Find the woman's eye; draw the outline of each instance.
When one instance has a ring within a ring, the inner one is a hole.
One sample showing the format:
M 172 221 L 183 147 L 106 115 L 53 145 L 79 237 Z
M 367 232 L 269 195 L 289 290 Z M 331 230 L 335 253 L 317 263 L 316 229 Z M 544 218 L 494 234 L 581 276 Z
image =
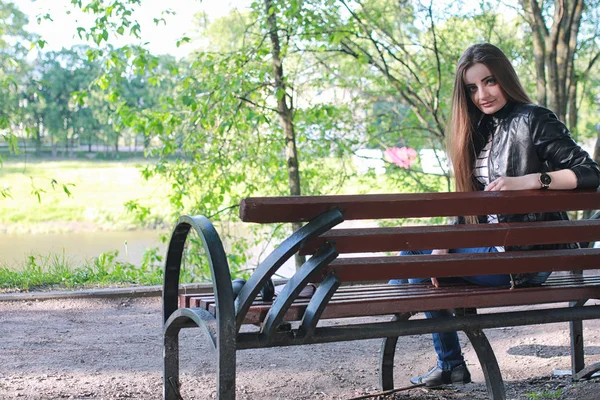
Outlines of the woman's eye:
M 495 85 L 497 82 L 495 78 L 491 78 L 487 80 L 487 84 L 490 85 Z
M 474 86 L 470 86 L 467 88 L 468 92 L 473 93 L 477 91 L 477 88 Z

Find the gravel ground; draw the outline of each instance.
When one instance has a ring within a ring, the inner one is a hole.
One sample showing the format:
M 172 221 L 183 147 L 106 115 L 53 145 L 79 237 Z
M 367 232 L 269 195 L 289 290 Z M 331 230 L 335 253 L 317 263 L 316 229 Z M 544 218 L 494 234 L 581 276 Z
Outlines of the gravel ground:
M 161 303 L 159 298 L 135 299 L 81 299 L 2 302 L 0 309 L 0 399 L 162 399 Z M 380 340 L 363 341 L 274 349 L 248 350 L 238 353 L 237 399 L 349 399 L 378 392 L 377 364 Z M 568 323 L 525 327 L 491 329 L 486 331 L 496 353 L 505 380 L 509 399 L 598 399 L 598 380 L 573 384 L 568 377 L 553 377 L 553 371 L 570 369 Z M 189 329 L 182 332 L 181 347 L 185 352 L 181 359 L 183 399 L 214 399 L 216 358 L 207 340 L 198 329 Z M 430 337 L 426 336 L 411 336 L 400 339 L 397 349 L 395 379 L 397 387 L 407 386 L 410 376 L 424 372 L 435 363 Z M 464 351 L 475 383 L 447 390 L 428 391 L 419 387 L 377 398 L 384 399 L 486 399 L 485 382 L 471 345 L 465 342 Z M 585 322 L 586 363 L 600 362 L 600 321 Z

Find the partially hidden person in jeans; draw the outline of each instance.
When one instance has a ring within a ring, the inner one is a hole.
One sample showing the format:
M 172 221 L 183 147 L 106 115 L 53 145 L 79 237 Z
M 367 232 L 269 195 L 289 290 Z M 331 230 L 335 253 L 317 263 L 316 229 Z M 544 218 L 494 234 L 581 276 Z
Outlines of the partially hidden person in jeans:
M 460 192 L 518 190 L 569 190 L 579 188 L 597 188 L 600 184 L 600 171 L 597 165 L 585 151 L 575 143 L 566 127 L 550 110 L 532 103 L 522 86 L 510 61 L 498 47 L 485 43 L 470 46 L 462 55 L 457 66 L 452 102 L 451 117 L 447 128 L 448 152 L 452 162 L 456 189 Z M 437 365 L 424 375 L 412 378 L 410 383 L 436 387 L 458 383 L 470 383 L 471 377 L 463 357 L 456 332 L 433 333 L 434 347 L 438 357 Z M 499 287 L 540 285 L 551 273 L 470 276 L 458 278 L 478 285 Z M 487 223 L 568 220 L 565 212 L 496 215 L 459 217 L 457 223 Z M 422 254 L 472 253 L 565 248 L 577 248 L 578 244 L 554 244 L 550 245 L 448 249 L 402 252 L 401 255 Z M 427 319 L 450 315 L 450 311 L 425 312 Z M 410 283 L 419 283 L 431 279 L 435 286 L 439 284 L 436 278 L 410 279 Z M 389 283 L 404 283 L 404 280 L 393 280 Z

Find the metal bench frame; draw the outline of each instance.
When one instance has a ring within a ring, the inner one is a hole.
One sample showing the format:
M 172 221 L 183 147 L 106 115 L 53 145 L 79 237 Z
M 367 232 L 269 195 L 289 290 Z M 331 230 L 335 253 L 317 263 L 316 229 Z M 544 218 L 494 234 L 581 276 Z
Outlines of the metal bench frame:
M 180 400 L 179 384 L 179 333 L 182 328 L 202 327 L 217 350 L 217 399 L 235 399 L 236 350 L 379 338 L 383 339 L 380 363 L 380 385 L 382 390 L 392 390 L 395 347 L 399 336 L 448 331 L 464 331 L 470 340 L 482 366 L 490 399 L 497 400 L 506 398 L 502 376 L 493 351 L 483 331 L 488 328 L 562 322 L 570 322 L 573 379 L 585 379 L 600 369 L 600 363 L 585 367 L 583 360 L 583 339 L 582 320 L 600 318 L 600 306 L 584 306 L 588 299 L 573 299 L 569 306 L 540 310 L 497 312 L 490 314 L 477 314 L 473 308 L 459 308 L 455 310 L 455 316 L 428 320 L 409 320 L 413 312 L 396 313 L 391 321 L 319 327 L 318 323 L 341 282 L 333 267 L 338 254 L 335 244 L 327 241 L 319 243 L 316 251 L 287 283 L 283 291 L 273 302 L 258 331 L 240 332 L 248 312 L 257 298 L 261 289 L 281 265 L 307 244 L 343 221 L 347 214 L 358 220 L 352 213 L 352 196 L 340 196 L 311 211 L 316 217 L 281 243 L 259 266 L 238 294 L 234 296 L 228 264 L 221 240 L 209 220 L 201 216 L 180 218 L 172 235 L 167 254 L 163 295 L 164 352 L 163 397 L 167 400 Z M 178 308 L 179 277 L 185 242 L 192 227 L 202 239 L 213 279 L 215 313 L 202 308 Z M 293 329 L 285 323 L 285 315 L 301 291 L 310 282 L 320 282 L 315 293 L 309 300 L 299 325 Z M 600 194 L 585 192 L 555 198 L 549 209 L 557 209 L 562 200 L 568 199 L 568 209 L 579 207 L 586 209 L 600 208 Z M 450 194 L 478 206 L 477 212 L 483 211 L 486 194 Z M 522 206 L 507 206 L 501 203 L 519 196 L 521 192 L 498 196 L 502 202 L 494 204 L 497 210 L 521 210 Z M 412 209 L 407 215 L 432 214 L 427 210 L 422 212 Z M 303 214 L 290 217 L 294 221 L 311 219 Z M 600 260 L 600 250 L 589 253 L 594 260 Z M 277 221 L 285 220 L 286 211 L 274 217 Z M 434 194 L 435 201 L 441 201 L 446 194 Z M 420 196 L 404 195 L 411 202 Z M 340 197 L 348 198 L 349 202 L 340 201 Z M 396 214 L 407 214 L 401 208 Z M 600 298 L 600 285 L 595 298 Z M 386 204 L 395 203 L 388 198 Z M 589 230 L 599 232 L 597 227 Z M 242 218 L 245 211 L 242 203 Z

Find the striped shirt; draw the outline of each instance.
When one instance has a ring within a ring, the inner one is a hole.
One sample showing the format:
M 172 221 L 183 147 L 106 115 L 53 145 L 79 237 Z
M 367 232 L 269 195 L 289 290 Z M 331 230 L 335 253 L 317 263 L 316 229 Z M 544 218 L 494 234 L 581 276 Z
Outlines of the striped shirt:
M 488 185 L 490 183 L 489 174 L 489 168 L 488 164 L 489 156 L 491 150 L 492 144 L 492 135 L 490 134 L 488 140 L 486 144 L 480 152 L 475 160 L 474 175 L 477 180 L 484 185 Z M 490 224 L 499 222 L 497 214 L 487 215 L 487 222 Z M 497 252 L 504 252 L 505 250 L 504 246 L 496 246 Z

